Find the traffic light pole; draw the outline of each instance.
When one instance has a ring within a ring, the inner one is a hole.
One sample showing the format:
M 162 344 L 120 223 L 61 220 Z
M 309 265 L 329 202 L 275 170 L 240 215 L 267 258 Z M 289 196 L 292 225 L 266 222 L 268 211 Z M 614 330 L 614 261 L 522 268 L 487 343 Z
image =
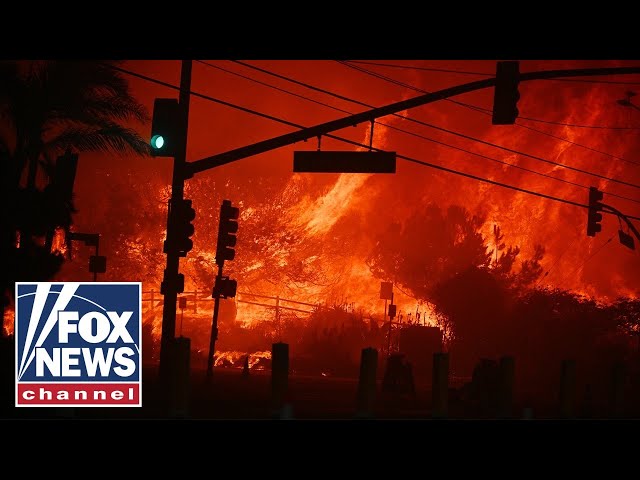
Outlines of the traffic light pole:
M 175 337 L 177 289 L 180 256 L 175 245 L 169 244 L 167 251 L 167 259 L 163 282 L 163 293 L 164 297 L 160 359 L 160 378 L 166 381 L 171 360 L 171 345 Z M 181 118 L 177 119 L 182 127 L 183 135 L 180 136 L 180 144 L 174 159 L 171 196 L 169 212 L 167 219 L 167 235 L 172 231 L 174 211 L 171 207 L 184 199 L 184 184 L 186 165 L 187 134 L 190 99 L 192 60 L 182 60 L 179 100 Z
M 220 293 L 218 290 L 214 295 L 214 307 L 210 340 L 207 367 L 207 376 L 211 377 L 213 374 L 214 357 L 215 349 L 215 345 L 218 335 L 218 319 L 220 300 Z M 218 265 L 218 271 L 215 283 L 216 286 L 220 285 L 222 280 L 222 273 L 223 267 Z

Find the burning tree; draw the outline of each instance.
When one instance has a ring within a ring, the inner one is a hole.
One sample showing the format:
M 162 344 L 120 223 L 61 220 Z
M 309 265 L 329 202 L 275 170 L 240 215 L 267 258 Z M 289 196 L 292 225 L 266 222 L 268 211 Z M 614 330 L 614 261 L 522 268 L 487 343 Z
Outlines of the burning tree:
M 478 215 L 472 215 L 461 206 L 451 206 L 444 212 L 437 205 L 431 204 L 416 211 L 403 224 L 394 223 L 376 239 L 375 246 L 366 261 L 373 274 L 379 278 L 390 279 L 410 290 L 418 299 L 431 300 L 434 286 L 445 279 L 463 271 L 470 266 L 488 268 L 491 263 L 491 257 L 480 231 L 485 219 Z

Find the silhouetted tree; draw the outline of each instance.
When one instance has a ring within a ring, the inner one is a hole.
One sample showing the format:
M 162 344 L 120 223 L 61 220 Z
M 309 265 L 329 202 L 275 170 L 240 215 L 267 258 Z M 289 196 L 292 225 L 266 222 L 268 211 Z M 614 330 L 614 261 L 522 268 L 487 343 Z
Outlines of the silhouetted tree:
M 375 247 L 366 260 L 371 271 L 377 277 L 394 281 L 410 290 L 417 298 L 429 300 L 433 286 L 443 280 L 465 270 L 470 266 L 489 266 L 492 257 L 479 231 L 484 223 L 484 218 L 470 213 L 462 206 L 451 206 L 444 212 L 437 205 L 431 204 L 415 212 L 404 224 L 394 223 L 376 240 Z
M 446 330 L 452 332 L 450 340 L 450 349 L 455 352 L 456 366 L 468 369 L 480 358 L 498 355 L 508 346 L 508 342 L 503 338 L 504 328 L 510 301 L 508 293 L 503 282 L 486 267 L 469 266 L 467 269 L 437 284 L 433 289 L 432 298 L 436 313 Z
M 59 199 L 46 186 L 47 180 L 38 182 L 38 166 L 44 167 L 45 173 L 50 172 L 58 155 L 68 150 L 147 154 L 149 146 L 136 132 L 122 123 L 129 120 L 147 121 L 148 115 L 145 108 L 132 97 L 127 82 L 107 62 L 91 61 L 5 61 L 0 63 L 0 153 L 2 157 L 3 216 L 1 237 L 3 258 L 12 259 L 3 268 L 1 291 L 3 296 L 12 290 L 15 280 L 48 280 L 60 267 L 63 260 L 60 255 L 52 254 L 48 244 L 42 245 L 38 238 L 58 227 L 69 227 L 73 204 L 60 204 Z M 19 232 L 19 249 L 16 240 L 16 232 Z
M 498 225 L 494 225 L 491 240 L 495 248 L 490 249 L 480 231 L 486 220 L 481 216 L 473 215 L 462 206 L 451 206 L 445 211 L 432 204 L 416 212 L 402 224 L 393 224 L 379 236 L 367 262 L 373 274 L 382 279 L 391 280 L 412 292 L 415 297 L 434 304 L 437 321 L 448 339 L 451 348 L 456 348 L 456 366 L 471 367 L 480 357 L 505 354 L 510 349 L 508 322 L 512 311 L 520 296 L 526 292 L 542 274 L 541 262 L 545 249 L 535 244 L 532 257 L 517 263 L 521 250 L 519 245 L 506 246 L 505 235 Z
M 618 326 L 624 331 L 631 335 L 635 336 L 640 342 L 640 299 L 636 298 L 620 298 L 612 305 L 615 312 L 615 316 Z
M 626 354 L 627 348 L 618 342 L 625 336 L 618 329 L 615 308 L 611 305 L 603 304 L 574 293 L 557 289 L 534 289 L 521 296 L 513 309 L 508 322 L 506 322 L 504 335 L 510 339 L 510 349 L 518 356 L 518 372 L 532 384 L 550 388 L 556 383 L 559 366 L 564 359 L 573 359 L 580 367 L 581 376 L 586 380 L 594 380 L 595 376 L 602 374 L 602 369 L 608 369 L 614 361 L 619 360 Z

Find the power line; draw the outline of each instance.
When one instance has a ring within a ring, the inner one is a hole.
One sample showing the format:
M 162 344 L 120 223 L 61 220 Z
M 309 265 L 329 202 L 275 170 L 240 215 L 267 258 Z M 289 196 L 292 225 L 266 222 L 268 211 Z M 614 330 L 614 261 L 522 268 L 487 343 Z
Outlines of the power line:
M 348 102 L 358 104 L 369 108 L 373 108 L 373 106 L 338 94 L 294 79 L 250 64 L 236 60 L 229 60 L 243 66 L 266 74 L 304 87 L 316 91 L 323 93 Z M 402 116 L 398 114 L 402 118 L 407 118 Z
M 515 123 L 516 126 L 527 129 L 534 132 L 557 139 L 562 141 L 600 154 L 638 166 L 640 166 L 640 162 L 629 160 L 622 157 L 587 146 L 557 135 L 552 134 L 520 123 L 520 119 L 537 121 L 539 120 L 532 119 L 525 117 L 518 116 L 518 119 Z M 492 112 L 491 110 L 476 106 L 460 102 L 456 102 L 458 104 L 472 109 L 487 116 L 491 116 Z M 551 123 L 555 125 L 562 125 L 566 126 L 570 124 L 563 124 L 559 122 L 555 122 L 539 121 L 545 123 Z M 421 92 L 427 92 L 416 87 L 414 89 Z M 403 84 L 403 86 L 414 88 L 408 84 Z M 633 128 L 639 130 L 640 128 Z
M 234 62 L 263 73 L 312 89 L 343 100 L 370 108 L 375 108 L 371 105 L 351 98 L 336 94 L 333 92 L 287 77 L 253 65 L 238 61 L 232 61 Z M 471 137 L 436 126 L 430 124 L 401 114 L 394 114 L 394 116 L 422 125 L 441 130 L 482 143 L 488 143 L 488 144 L 514 153 L 518 153 L 524 156 L 532 157 L 532 156 L 528 154 L 496 145 Z M 574 169 L 574 167 L 567 166 L 538 157 L 533 157 L 533 158 L 549 163 L 570 169 Z M 448 144 L 431 139 L 427 137 L 421 137 L 436 143 L 440 143 L 449 147 L 459 149 L 459 147 L 454 147 Z M 619 195 L 606 192 L 610 195 L 620 197 Z M 621 197 L 627 200 L 636 201 L 627 197 Z M 574 184 L 582 188 L 586 188 L 584 185 Z M 476 155 L 481 155 L 474 152 L 466 152 Z M 538 172 L 538 174 L 545 176 L 545 174 Z M 515 167 L 517 168 L 524 169 L 524 167 Z M 549 178 L 557 178 L 555 177 L 549 176 Z M 504 162 L 508 165 L 514 165 Z M 413 135 L 419 135 L 417 134 L 410 133 Z M 397 127 L 389 127 L 393 129 Z M 492 157 L 484 157 L 490 159 Z M 597 176 L 599 174 L 591 174 Z M 564 181 L 566 184 L 568 181 Z
M 555 162 L 511 149 L 494 144 L 431 124 L 400 114 L 393 114 L 394 116 L 422 125 L 432 128 L 444 131 L 448 133 L 482 143 L 541 161 L 565 168 L 596 176 L 600 175 Z M 340 95 L 330 91 L 281 75 L 269 71 L 244 62 L 233 60 L 233 62 L 266 74 L 324 93 L 343 100 L 370 108 L 374 108 L 372 105 Z M 388 77 L 381 76 L 382 78 L 422 92 L 429 93 L 416 87 L 398 82 Z M 451 102 L 480 111 L 482 108 L 449 99 L 445 99 Z M 350 68 L 353 68 L 375 76 L 380 76 L 373 72 L 346 64 L 339 61 Z M 620 181 L 604 177 L 605 179 L 619 183 Z M 617 157 L 622 160 L 633 163 L 634 162 Z M 545 131 L 540 133 L 546 134 Z
M 400 154 L 395 155 L 407 161 L 468 178 L 513 190 L 566 204 L 588 209 L 588 205 L 530 190 L 504 183 L 488 179 L 464 172 L 420 160 Z M 301 129 L 305 127 L 283 119 L 256 111 L 191 91 L 189 92 L 193 95 L 240 110 L 246 113 L 250 113 L 274 121 Z M 180 90 L 179 87 L 147 76 L 118 67 L 108 65 L 109 67 L 130 75 L 158 84 L 174 89 Z M 360 147 L 369 149 L 369 145 L 364 144 L 331 134 L 326 134 L 325 136 Z M 627 215 L 627 219 L 640 220 L 640 217 L 630 216 Z M 372 147 L 372 150 L 379 151 L 384 150 Z M 615 213 L 607 211 L 602 212 L 615 215 Z
M 471 75 L 493 77 L 496 73 L 489 73 L 470 71 L 466 71 L 450 69 L 445 69 L 405 65 L 391 64 L 378 62 L 364 61 L 348 60 L 349 63 L 362 64 L 386 67 L 409 70 L 414 70 L 434 72 L 449 73 Z
M 523 120 L 540 123 L 561 126 L 575 128 L 596 129 L 619 130 L 640 130 L 640 127 L 625 127 L 617 126 L 595 125 L 589 125 L 560 122 L 555 121 L 532 118 L 530 117 L 518 116 L 518 120 Z
M 534 118 L 518 115 L 517 120 L 519 121 L 523 120 L 540 123 L 553 125 L 577 128 L 596 129 L 619 130 L 640 130 L 640 127 L 625 127 L 617 126 L 595 125 L 588 125 L 568 123 Z M 462 102 L 454 102 L 460 105 L 491 115 L 493 110 L 479 106 Z M 399 82 L 399 84 L 407 88 L 414 89 L 414 90 L 424 92 L 417 87 L 405 83 Z M 543 134 L 544 132 L 537 130 L 533 130 Z M 611 155 L 605 152 L 599 152 L 607 155 Z M 516 125 L 523 126 L 517 122 Z M 565 141 L 570 141 L 566 139 L 562 139 Z M 383 78 L 383 76 L 377 78 Z M 578 144 L 576 144 L 582 146 L 584 145 Z
M 416 133 L 409 131 L 378 121 L 376 123 L 387 128 L 391 129 L 453 149 L 460 151 L 504 165 L 567 184 L 588 190 L 589 186 L 563 179 L 507 162 L 482 154 L 456 146 Z M 246 76 L 201 60 L 197 60 L 198 62 L 208 66 L 262 85 L 293 96 L 310 101 L 312 102 L 340 112 L 350 114 L 355 113 L 348 110 L 342 109 L 329 104 L 312 99 L 303 95 L 298 94 L 258 80 L 252 77 Z M 640 203 L 640 200 L 634 199 L 613 193 L 602 191 L 611 196 L 636 203 Z M 278 75 L 278 77 L 294 81 L 288 77 Z M 263 73 L 271 72 L 267 70 L 261 69 Z M 332 92 L 324 90 L 324 93 L 332 94 Z
M 190 94 L 197 97 L 251 114 L 299 128 L 298 125 L 261 112 L 244 107 L 228 102 L 191 90 L 190 89 Z M 180 87 L 142 74 L 109 64 L 102 64 L 105 66 L 120 72 L 164 86 L 168 88 L 180 91 Z
M 337 60 L 337 62 L 347 67 L 377 78 L 384 80 L 390 83 L 423 93 L 431 93 L 409 84 L 402 82 L 398 80 L 358 66 L 352 65 L 349 62 Z M 464 103 L 447 97 L 446 101 L 478 111 L 482 111 L 487 110 L 482 107 Z
M 331 105 L 281 88 L 256 79 L 210 63 L 202 60 L 194 60 L 197 62 L 219 70 L 248 80 L 273 89 L 299 98 L 339 111 L 343 113 L 352 114 L 353 112 L 336 107 Z
M 528 117 L 519 116 L 518 119 L 548 124 L 577 128 L 600 129 L 623 130 L 640 130 L 640 127 L 625 127 L 617 126 L 595 125 L 590 125 L 566 123 Z M 494 74 L 453 70 L 419 67 L 412 67 L 363 61 L 348 61 L 348 63 L 353 63 L 391 67 L 406 68 L 429 71 L 467 74 L 492 77 Z M 567 81 L 594 82 L 593 80 L 565 79 L 553 78 L 555 79 L 546 79 L 544 80 L 561 81 Z M 464 104 L 470 107 L 485 110 L 487 109 L 469 104 Z
M 603 244 L 585 260 L 582 264 L 567 275 L 563 276 L 562 279 L 563 280 L 568 277 L 572 276 L 583 268 L 589 260 L 590 260 L 605 247 L 615 238 L 615 235 L 610 238 Z
M 537 287 L 540 282 L 547 277 L 552 270 L 556 267 L 566 252 L 570 250 L 575 242 L 576 242 L 577 238 L 574 238 L 574 239 L 556 259 L 556 260 L 541 278 L 536 282 L 534 286 Z
M 377 73 L 348 63 L 343 61 L 336 61 L 347 67 L 400 86 L 422 93 L 432 93 L 420 88 Z M 621 157 L 586 146 L 559 136 L 553 136 L 553 135 L 526 125 L 522 125 L 516 122 L 516 126 L 523 128 L 548 136 L 552 136 L 557 139 L 613 158 L 640 166 L 640 162 L 635 162 Z M 485 115 L 491 116 L 491 110 L 481 107 L 449 99 L 445 99 L 453 103 L 474 110 Z M 487 143 L 498 148 L 504 148 L 495 144 Z M 433 128 L 441 128 L 431 125 L 427 125 Z M 451 131 L 444 130 L 457 135 L 459 134 Z M 565 168 L 576 169 L 573 167 L 565 166 Z M 477 139 L 475 140 L 485 143 L 484 141 Z M 522 154 L 534 158 L 527 154 L 521 153 Z M 561 166 L 564 164 L 555 164 Z
M 640 162 L 630 160 L 599 150 L 593 148 L 553 134 L 546 132 L 518 123 L 516 123 L 517 126 L 536 132 L 543 135 L 548 136 L 579 147 L 619 160 L 636 166 L 640 166 Z
M 495 76 L 495 73 L 491 73 L 445 69 L 393 64 L 382 63 L 378 62 L 348 60 L 349 63 L 363 64 L 393 68 L 415 70 L 436 72 L 462 74 L 490 77 Z M 551 81 L 576 82 L 583 83 L 607 84 L 624 85 L 640 85 L 640 82 L 628 82 L 620 81 L 598 80 L 564 78 L 551 78 L 542 80 Z

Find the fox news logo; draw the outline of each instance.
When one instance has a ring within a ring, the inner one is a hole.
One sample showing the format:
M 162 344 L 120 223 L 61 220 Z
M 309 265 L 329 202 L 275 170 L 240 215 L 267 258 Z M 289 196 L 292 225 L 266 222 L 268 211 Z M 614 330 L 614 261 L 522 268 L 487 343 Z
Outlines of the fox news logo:
M 16 406 L 141 406 L 141 283 L 124 282 L 104 283 L 60 282 L 17 282 L 16 287 L 15 331 L 16 349 Z

